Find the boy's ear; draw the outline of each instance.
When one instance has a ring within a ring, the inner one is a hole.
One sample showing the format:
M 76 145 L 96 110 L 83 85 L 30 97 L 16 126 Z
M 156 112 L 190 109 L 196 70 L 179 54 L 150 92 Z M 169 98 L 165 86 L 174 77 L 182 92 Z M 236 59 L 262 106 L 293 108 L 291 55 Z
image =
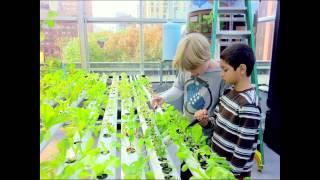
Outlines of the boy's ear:
M 246 75 L 247 68 L 245 64 L 240 64 L 239 69 L 240 67 L 240 72 L 241 74 Z

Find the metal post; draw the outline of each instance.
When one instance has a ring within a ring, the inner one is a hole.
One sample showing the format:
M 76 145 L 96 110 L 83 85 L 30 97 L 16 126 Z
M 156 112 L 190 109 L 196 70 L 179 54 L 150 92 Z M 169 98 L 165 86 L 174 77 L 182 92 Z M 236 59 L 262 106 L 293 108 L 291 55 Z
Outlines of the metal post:
M 164 61 L 160 60 L 160 85 L 162 85 L 163 77 L 163 62 Z
M 251 5 L 251 1 L 245 0 L 246 5 L 247 9 L 247 13 L 248 12 L 246 16 L 247 24 L 248 29 L 251 31 L 251 35 L 249 39 L 249 44 L 252 49 L 254 53 L 255 54 L 256 54 L 255 37 L 254 38 L 253 23 L 253 19 Z M 252 83 L 256 84 L 256 88 L 257 96 L 259 97 L 258 80 L 257 76 L 258 76 L 256 68 L 256 65 L 254 65 L 253 71 L 251 75 L 251 79 Z
M 140 69 L 140 73 L 143 74 L 144 74 L 144 32 L 143 28 L 144 28 L 142 21 L 140 21 L 140 52 L 141 60 Z M 144 6 L 144 1 L 140 0 L 140 20 L 143 18 Z
M 81 62 L 81 66 L 84 70 L 88 70 L 87 57 L 87 35 L 85 19 L 84 14 L 84 5 L 85 1 L 80 1 L 79 4 L 80 8 L 79 9 L 79 13 L 78 26 L 80 41 L 80 46 Z
M 173 5 L 174 1 L 168 1 L 168 4 L 169 16 L 168 20 L 171 21 L 171 19 L 174 19 L 174 3 Z
M 232 13 L 230 13 L 230 19 L 229 26 L 229 30 L 233 30 L 233 20 L 234 14 Z M 228 45 L 228 46 L 232 44 L 232 38 L 230 38 L 230 40 L 229 38 L 227 42 L 229 43 L 227 43 Z
M 219 0 L 215 0 L 214 3 L 213 11 L 214 9 L 213 15 L 214 17 L 213 18 L 212 29 L 211 38 L 212 36 L 211 41 L 212 44 L 211 49 L 213 59 L 217 59 L 216 55 L 215 51 L 216 53 L 216 47 L 215 47 L 217 43 L 216 44 L 216 40 L 217 24 L 219 23 L 218 21 L 218 17 L 219 15 L 218 14 Z M 218 47 L 217 49 L 219 49 Z

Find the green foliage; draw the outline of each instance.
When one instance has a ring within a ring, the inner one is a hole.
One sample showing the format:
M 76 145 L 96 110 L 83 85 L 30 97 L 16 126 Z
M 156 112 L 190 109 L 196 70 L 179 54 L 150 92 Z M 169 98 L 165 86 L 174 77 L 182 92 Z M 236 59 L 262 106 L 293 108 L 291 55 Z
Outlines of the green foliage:
M 54 27 L 55 26 L 55 22 L 54 19 L 57 15 L 57 12 L 55 11 L 49 10 L 51 11 L 48 11 L 47 17 L 44 22 L 45 22 L 46 25 L 50 28 Z M 43 31 L 41 30 L 42 28 L 43 23 L 41 21 L 40 26 L 40 43 L 44 41 L 45 39 L 45 35 Z
M 71 113 L 70 116 L 72 119 L 72 126 L 75 127 L 80 134 L 80 136 L 83 132 L 83 130 L 87 125 L 89 120 L 90 110 L 83 108 L 70 108 Z
M 146 158 L 142 156 L 140 156 L 137 161 L 134 162 L 129 165 L 128 165 L 124 163 L 122 165 L 122 169 L 124 173 L 124 179 L 141 179 L 142 173 L 144 171 L 145 165 L 146 165 L 149 158 Z
M 205 173 L 201 172 L 200 169 L 189 167 L 189 169 L 193 172 L 197 173 L 199 175 L 196 177 L 192 176 L 190 179 L 190 180 L 197 179 L 209 179 L 209 176 Z M 219 177 L 218 179 L 220 179 Z
M 155 179 L 154 173 L 152 171 L 148 171 L 147 173 L 146 171 L 146 179 Z
M 55 22 L 54 18 L 59 14 L 55 11 L 50 10 L 48 13 L 47 17 L 45 21 L 46 25 L 47 24 L 49 28 L 51 28 L 55 26 Z
M 120 139 L 122 139 L 126 137 L 121 133 L 117 133 L 116 136 Z
M 189 22 L 188 25 L 188 31 L 191 32 L 199 32 L 206 33 L 210 32 L 211 28 L 212 28 L 213 16 L 213 12 L 211 9 L 211 12 L 209 14 L 201 16 L 198 22 Z
M 98 137 L 99 133 L 101 128 L 98 126 L 94 126 L 93 124 L 92 128 L 89 128 L 93 130 L 92 131 L 95 137 Z
M 105 98 L 104 93 L 108 90 L 104 84 L 100 79 L 98 74 L 88 74 L 82 70 L 78 70 L 72 65 L 68 65 L 66 69 L 66 74 L 61 70 L 58 63 L 59 61 L 52 60 L 48 62 L 51 70 L 46 72 L 42 77 L 40 81 L 40 116 L 43 127 L 40 131 L 40 137 L 41 141 L 49 137 L 50 133 L 49 129 L 56 124 L 71 120 L 71 124 L 64 127 L 66 137 L 60 140 L 57 145 L 59 153 L 47 161 L 41 162 L 40 172 L 41 178 L 54 179 L 67 179 L 73 177 L 77 172 L 79 178 L 89 178 L 91 179 L 95 177 L 92 168 L 94 167 L 96 171 L 101 171 L 99 164 L 97 165 L 97 158 L 100 154 L 100 148 L 93 148 L 94 144 L 94 140 L 91 134 L 87 140 L 82 143 L 77 144 L 73 144 L 75 135 L 79 133 L 80 137 L 78 138 L 82 139 L 84 133 L 92 133 L 98 134 L 100 127 L 94 125 L 99 115 L 100 107 L 103 101 L 100 99 Z M 90 100 L 88 97 L 87 104 L 81 108 L 77 107 L 71 107 L 71 103 L 77 100 L 83 90 L 89 92 Z M 77 160 L 73 164 L 68 164 L 60 171 L 58 171 L 64 164 L 67 158 L 67 150 L 72 148 Z M 119 167 L 120 163 L 120 160 L 114 157 L 110 157 L 106 162 L 102 162 L 106 166 L 112 166 Z M 109 170 L 103 169 L 104 172 L 110 174 Z M 56 103 L 54 108 L 52 103 Z M 87 74 L 87 78 L 83 77 Z M 108 131 L 112 131 L 110 127 Z
M 66 45 L 62 47 L 63 57 L 63 58 L 67 64 L 68 63 L 80 62 L 81 55 L 80 54 L 80 42 L 79 38 L 71 38 L 66 44 Z
M 106 153 L 110 151 L 109 150 L 106 146 L 104 142 L 101 142 L 101 147 L 102 151 Z
M 103 62 L 126 61 L 137 61 L 140 57 L 140 47 L 138 41 L 138 29 L 134 27 L 130 27 L 124 31 L 119 31 L 115 32 L 109 31 L 89 33 L 88 36 L 88 48 L 89 60 L 92 62 Z M 144 40 L 145 48 L 145 61 L 153 61 L 161 59 L 161 41 L 162 31 L 161 27 L 145 26 L 145 42 Z M 75 62 L 79 62 L 80 58 L 80 41 L 78 37 L 74 38 L 69 38 L 62 40 L 66 43 L 62 46 L 63 58 L 67 63 Z
M 191 128 L 191 133 L 193 141 L 197 144 L 200 144 L 200 141 L 203 135 L 202 132 L 202 127 L 198 124 L 197 124 L 192 127 Z
M 43 31 L 41 31 L 40 34 L 40 42 L 43 42 L 45 38 L 45 35 Z
M 40 117 L 42 121 L 44 128 L 49 129 L 54 125 L 64 121 L 65 120 L 65 116 L 61 115 L 60 112 L 55 109 L 48 104 L 41 104 L 40 107 Z
M 151 139 L 145 139 L 145 144 L 146 148 L 150 149 L 154 149 L 154 146 L 152 144 Z
M 191 156 L 191 152 L 189 151 L 187 147 L 183 146 L 180 146 L 178 149 L 177 153 L 176 154 L 178 158 L 182 161 L 183 161 L 189 157 Z
M 112 134 L 116 133 L 116 127 L 114 126 L 110 123 L 106 123 L 107 132 L 110 134 Z
M 77 160 L 75 163 L 68 165 L 63 169 L 62 173 L 57 176 L 57 179 L 69 179 L 72 175 L 76 174 L 74 173 L 80 169 L 83 169 L 84 168 L 84 164 L 80 161 L 77 162 Z
M 88 48 L 89 60 L 92 62 L 102 62 L 106 60 L 107 55 L 104 49 L 100 47 L 98 43 L 97 44 L 98 39 L 102 36 L 98 33 L 90 33 L 88 36 Z M 62 49 L 64 60 L 69 63 L 80 62 L 80 56 L 81 58 L 80 49 L 80 41 L 79 37 L 75 37 L 64 41 L 66 41 L 66 42 Z M 111 59 L 107 61 L 112 61 Z
M 83 153 L 84 155 L 89 152 L 92 148 L 94 144 L 94 138 L 91 136 L 90 135 L 86 143 L 85 148 L 83 151 Z
M 181 172 L 185 172 L 188 168 L 188 165 L 186 164 L 183 165 L 181 170 L 183 171 Z
M 106 162 L 99 163 L 95 163 L 92 168 L 94 172 L 97 176 L 106 173 L 104 174 L 109 174 L 109 175 L 113 173 L 106 167 L 108 167 L 107 164 L 108 166 L 108 161 L 104 161 Z
M 116 141 L 113 141 L 110 146 L 112 147 L 116 147 L 117 151 L 119 151 L 121 147 L 121 146 L 120 142 Z
M 116 168 L 120 167 L 120 159 L 112 155 L 110 155 L 108 160 L 102 161 L 104 162 L 97 162 L 93 160 L 91 162 L 92 166 L 91 164 L 92 169 L 97 177 L 97 175 L 99 175 L 104 174 L 104 173 L 109 175 L 113 175 L 113 172 L 109 170 L 109 167 L 113 167 Z
M 140 151 L 142 148 L 144 144 L 145 139 L 143 138 L 139 138 L 138 143 L 138 150 Z
M 167 137 L 178 146 L 177 157 L 182 161 L 186 161 L 186 159 L 192 157 L 196 159 L 201 156 L 200 162 L 205 160 L 208 164 L 206 171 L 200 171 L 200 165 L 195 160 L 194 165 L 187 164 L 182 167 L 182 171 L 185 171 L 188 167 L 191 171 L 199 173 L 195 178 L 213 179 L 217 178 L 234 179 L 231 169 L 227 161 L 223 158 L 212 152 L 211 148 L 206 144 L 206 138 L 202 133 L 202 128 L 198 124 L 186 130 L 189 120 L 171 106 L 167 104 L 163 106 L 165 110 L 163 114 L 155 113 L 149 109 L 146 103 L 148 100 L 142 86 L 150 87 L 150 83 L 148 79 L 144 78 L 139 78 L 137 83 L 129 83 L 126 73 L 121 73 L 122 79 L 119 83 L 119 91 L 122 101 L 130 113 L 126 115 L 122 113 L 123 127 L 123 133 L 117 133 L 115 127 L 110 123 L 103 123 L 103 127 L 94 125 L 101 111 L 102 99 L 108 99 L 105 93 L 109 91 L 98 74 L 89 74 L 84 71 L 75 69 L 74 66 L 69 66 L 65 76 L 63 70 L 55 70 L 43 76 L 40 82 L 40 87 L 41 93 L 40 100 L 41 120 L 44 126 L 40 131 L 42 141 L 49 133 L 48 128 L 59 122 L 63 122 L 67 120 L 71 120 L 71 124 L 64 127 L 66 133 L 64 138 L 58 144 L 59 154 L 55 156 L 52 160 L 41 163 L 40 172 L 41 178 L 54 179 L 60 178 L 67 179 L 72 177 L 77 173 L 79 178 L 92 179 L 103 173 L 111 175 L 110 167 L 112 166 L 116 168 L 120 166 L 120 159 L 112 155 L 106 160 L 102 162 L 97 158 L 101 156 L 100 151 L 108 152 L 108 147 L 114 147 L 119 151 L 121 146 L 120 141 L 114 141 L 110 144 L 102 144 L 98 148 L 94 148 L 94 138 L 90 135 L 88 141 L 74 145 L 73 140 L 75 134 L 79 133 L 81 139 L 85 133 L 93 133 L 97 136 L 100 128 L 105 128 L 109 134 L 114 134 L 121 139 L 126 138 L 124 133 L 128 134 L 130 143 L 134 142 L 139 129 L 140 123 L 136 121 L 137 115 L 134 114 L 134 109 L 138 106 L 139 111 L 147 120 L 147 130 L 143 137 L 139 137 L 138 144 L 138 152 L 140 152 L 144 144 L 148 149 L 152 148 L 155 150 L 158 157 L 165 157 L 167 152 L 162 140 Z M 141 179 L 142 174 L 148 161 L 150 161 L 141 154 L 136 161 L 129 165 L 123 164 L 122 169 L 125 175 L 124 179 Z M 61 173 L 57 174 L 57 170 L 66 161 L 67 150 L 72 148 L 76 155 L 76 161 L 62 169 Z M 82 91 L 86 90 L 87 103 L 82 108 L 76 107 L 70 107 L 71 103 L 78 99 Z M 154 174 L 150 171 L 145 173 L 147 178 L 154 179 Z M 136 95 L 134 104 L 128 103 L 133 95 Z M 54 108 L 49 104 L 56 101 L 59 104 Z M 155 126 L 159 129 L 160 134 L 156 133 Z M 192 148 L 193 152 L 189 150 Z
M 108 160 L 109 165 L 111 165 L 115 168 L 119 168 L 120 166 L 120 159 L 112 155 L 109 157 L 109 162 Z
M 232 173 L 230 172 L 232 171 L 228 171 L 224 168 L 217 166 L 213 166 L 215 167 L 209 167 L 206 171 L 207 175 L 212 179 L 221 179 L 234 180 L 236 179 Z
M 78 176 L 80 179 L 92 179 L 92 174 L 88 172 L 89 171 L 85 169 L 81 169 Z

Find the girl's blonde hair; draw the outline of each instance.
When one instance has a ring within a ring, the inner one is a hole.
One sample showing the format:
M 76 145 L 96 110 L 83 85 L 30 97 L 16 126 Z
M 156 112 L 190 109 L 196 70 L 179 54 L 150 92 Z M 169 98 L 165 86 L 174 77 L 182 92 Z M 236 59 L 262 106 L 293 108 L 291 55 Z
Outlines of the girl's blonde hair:
M 201 34 L 199 33 L 190 33 L 183 37 L 178 46 L 175 57 L 174 56 L 173 66 L 180 70 L 187 71 L 193 70 L 200 66 L 201 65 L 211 59 L 211 52 L 210 45 L 207 38 Z

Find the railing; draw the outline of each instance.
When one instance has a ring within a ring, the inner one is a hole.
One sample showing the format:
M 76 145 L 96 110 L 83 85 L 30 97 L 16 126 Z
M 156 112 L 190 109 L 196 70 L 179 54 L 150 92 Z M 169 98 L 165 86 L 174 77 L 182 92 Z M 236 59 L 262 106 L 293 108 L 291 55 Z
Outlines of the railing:
M 125 69 L 125 71 L 140 71 L 141 62 L 90 62 L 89 65 L 89 71 L 94 71 L 99 72 L 103 71 L 108 72 L 113 71 L 111 72 L 121 71 L 121 69 Z M 163 62 L 157 61 L 153 61 L 155 62 L 144 62 L 144 67 L 145 71 L 158 71 L 161 69 L 161 65 L 162 65 L 163 71 L 174 70 L 172 66 L 172 61 L 161 61 Z M 257 68 L 258 70 L 265 69 L 270 69 L 271 63 L 271 61 L 263 60 L 257 60 L 256 62 Z M 81 68 L 81 64 L 82 63 L 78 62 L 73 63 L 75 64 L 77 68 Z M 42 66 L 45 64 L 41 63 L 39 64 Z

